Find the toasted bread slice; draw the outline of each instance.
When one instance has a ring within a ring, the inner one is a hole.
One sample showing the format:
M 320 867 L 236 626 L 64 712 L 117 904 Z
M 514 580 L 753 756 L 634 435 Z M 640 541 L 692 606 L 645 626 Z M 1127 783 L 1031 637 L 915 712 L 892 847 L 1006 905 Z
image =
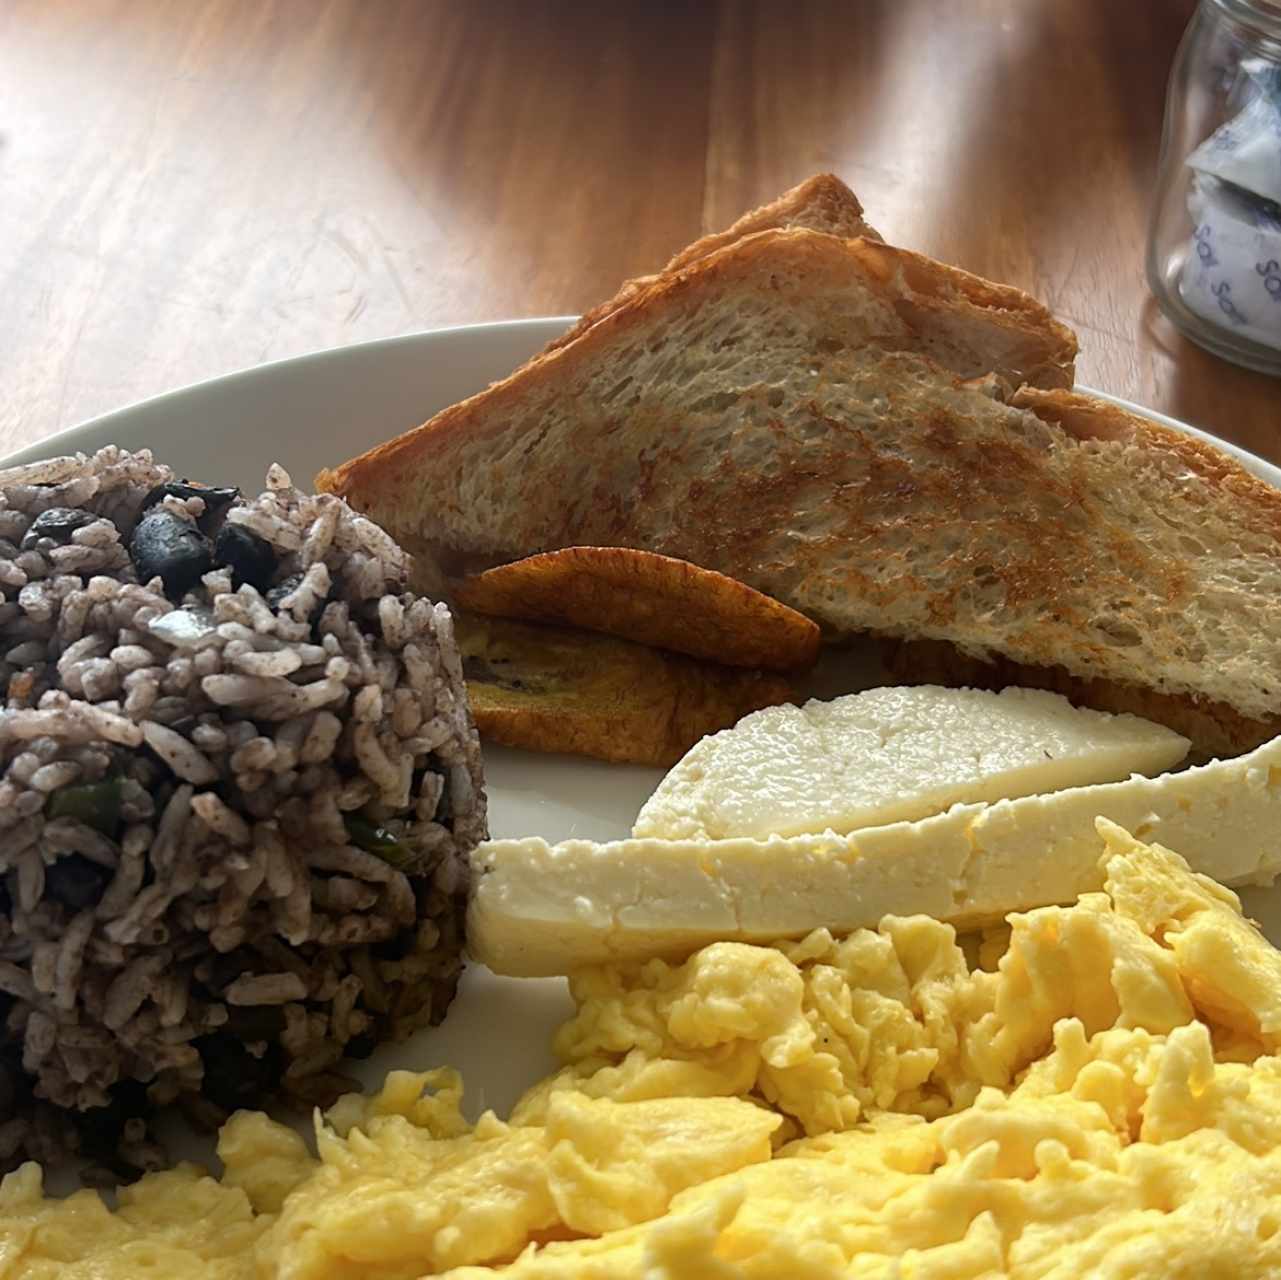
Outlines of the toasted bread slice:
M 458 614 L 455 622 L 471 708 L 481 736 L 498 744 L 543 752 L 563 752 L 610 761 L 669 766 L 705 735 L 731 726 L 749 712 L 789 700 L 796 692 L 783 676 L 719 666 L 594 633 Z
M 548 352 L 568 344 L 598 321 L 615 312 L 625 303 L 665 275 L 672 273 L 746 236 L 765 230 L 802 228 L 849 238 L 881 239 L 880 235 L 864 221 L 862 205 L 848 186 L 832 174 L 821 173 L 794 187 L 775 200 L 744 215 L 724 231 L 702 237 L 675 255 L 660 272 L 626 281 L 615 296 L 588 311 L 566 332 L 543 349 Z
M 788 671 L 812 665 L 818 654 L 821 634 L 817 625 L 803 615 L 739 582 L 681 560 L 625 547 L 571 547 L 509 563 L 452 585 L 451 597 L 458 606 L 473 613 L 584 628 L 731 666 Z
M 530 362 L 507 379 L 439 414 L 430 422 L 316 477 L 318 488 L 340 494 L 393 532 L 416 557 L 420 587 L 440 593 L 446 579 L 555 547 L 616 539 L 564 539 L 561 529 L 608 514 L 624 519 L 634 485 L 645 499 L 657 467 L 687 474 L 713 461 L 706 447 L 733 446 L 716 456 L 723 476 L 751 479 L 772 419 L 783 423 L 792 405 L 808 405 L 851 359 L 874 363 L 894 351 L 927 353 L 944 369 L 968 380 L 990 374 L 1011 385 L 1069 386 L 1072 381 L 1076 339 L 1035 301 L 1018 291 L 873 241 L 797 230 L 756 232 L 651 285 L 567 346 Z M 597 436 L 601 433 L 631 451 L 613 470 L 598 464 Z M 685 442 L 705 422 L 711 431 L 683 457 L 663 453 L 669 427 Z
M 1142 716 L 1170 727 L 1194 742 L 1193 762 L 1245 753 L 1281 734 L 1281 704 L 1276 673 L 1281 662 L 1277 647 L 1250 633 L 1250 615 L 1269 628 L 1267 595 L 1281 589 L 1281 493 L 1254 476 L 1223 450 L 1132 413 L 1109 401 L 1079 393 L 1022 388 L 1010 399 L 1013 406 L 1029 409 L 1087 452 L 1098 451 L 1138 490 L 1131 503 L 1147 493 L 1175 496 L 1174 509 L 1159 507 L 1154 530 L 1163 536 L 1172 579 L 1184 564 L 1197 578 L 1166 605 L 1158 596 L 1150 604 L 1157 613 L 1195 606 L 1188 630 L 1194 638 L 1181 642 L 1169 616 L 1159 619 L 1169 637 L 1153 661 L 1209 657 L 1209 650 L 1195 634 L 1225 629 L 1228 642 L 1242 646 L 1234 664 L 1248 676 L 1251 663 L 1261 696 L 1252 697 L 1222 681 L 1223 693 L 1164 688 L 1160 680 L 1141 684 L 1104 675 L 1089 676 L 1060 662 L 1024 663 L 997 652 L 977 655 L 940 640 L 915 639 L 891 642 L 885 649 L 885 664 L 895 679 L 915 683 L 942 682 L 994 689 L 1014 686 L 1050 690 L 1097 710 Z M 1100 626 L 1115 629 L 1116 624 L 1101 616 Z M 1211 691 L 1222 683 L 1209 679 Z
M 943 640 L 965 653 L 1150 691 L 1268 723 L 1281 711 L 1281 496 L 1210 446 L 1073 395 L 1024 392 L 1017 405 L 961 381 L 989 368 L 1009 381 L 1070 379 L 1071 343 L 1032 301 L 882 245 L 803 231 L 772 231 L 738 240 L 656 284 L 563 348 L 419 428 L 319 479 L 382 524 L 430 571 L 457 573 L 568 545 L 622 545 L 668 554 L 725 573 L 809 615 L 832 633 L 871 631 L 898 638 Z

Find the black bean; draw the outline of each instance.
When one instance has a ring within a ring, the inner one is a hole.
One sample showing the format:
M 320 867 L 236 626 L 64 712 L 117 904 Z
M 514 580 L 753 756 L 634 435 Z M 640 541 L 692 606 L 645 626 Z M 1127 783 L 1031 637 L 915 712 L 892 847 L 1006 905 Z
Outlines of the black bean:
M 283 1066 L 283 1052 L 278 1044 L 271 1042 L 261 1057 L 254 1057 L 236 1037 L 222 1032 L 198 1038 L 192 1042 L 200 1054 L 204 1066 L 203 1095 L 228 1112 L 252 1105 L 279 1084 Z
M 205 504 L 205 512 L 197 523 L 205 533 L 212 533 L 218 526 L 228 510 L 240 496 L 240 490 L 235 487 L 220 487 L 196 485 L 184 479 L 180 482 L 171 482 L 157 486 L 150 491 L 144 500 L 142 510 L 146 511 L 168 495 L 184 500 L 198 496 Z
M 148 582 L 157 575 L 161 578 L 167 595 L 176 601 L 212 567 L 213 557 L 211 543 L 194 525 L 166 510 L 160 509 L 147 513 L 136 527 L 130 541 L 130 551 L 141 582 Z
M 277 568 L 276 552 L 270 543 L 240 524 L 225 524 L 219 532 L 214 545 L 214 556 L 216 564 L 231 568 L 235 587 L 247 582 L 261 592 L 266 591 Z
M 73 853 L 58 858 L 46 871 L 45 894 L 73 911 L 79 911 L 98 902 L 112 875 L 110 870 L 78 854 Z
M 34 550 L 41 539 L 48 539 L 58 545 L 70 544 L 73 532 L 94 522 L 100 518 L 93 513 L 78 508 L 54 507 L 46 510 L 36 517 L 22 538 L 21 550 Z

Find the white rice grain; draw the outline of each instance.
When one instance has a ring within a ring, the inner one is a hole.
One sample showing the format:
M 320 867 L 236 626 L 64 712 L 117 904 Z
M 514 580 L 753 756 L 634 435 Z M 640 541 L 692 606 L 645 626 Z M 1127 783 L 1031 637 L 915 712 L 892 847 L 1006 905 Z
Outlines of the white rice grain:
M 248 846 L 252 840 L 249 826 L 241 815 L 232 810 L 220 797 L 208 791 L 195 796 L 191 800 L 191 809 L 211 831 L 221 835 L 235 846 Z
M 274 652 L 254 652 L 244 653 L 230 659 L 229 665 L 238 671 L 250 676 L 271 676 L 282 677 L 291 675 L 302 667 L 303 661 L 295 649 L 281 649 Z
M 208 785 L 219 778 L 219 770 L 202 751 L 181 734 L 168 727 L 149 720 L 141 727 L 146 744 L 161 757 L 177 777 L 198 786 Z

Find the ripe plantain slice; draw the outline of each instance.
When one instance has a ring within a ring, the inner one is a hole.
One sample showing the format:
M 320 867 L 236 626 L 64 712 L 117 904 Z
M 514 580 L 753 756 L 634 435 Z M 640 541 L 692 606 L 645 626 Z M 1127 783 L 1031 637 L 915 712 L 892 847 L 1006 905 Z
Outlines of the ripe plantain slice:
M 812 665 L 818 654 L 821 633 L 815 623 L 798 612 L 732 578 L 679 559 L 640 550 L 618 547 L 571 547 L 527 557 L 455 583 L 451 592 L 458 605 L 474 613 L 579 627 L 734 666 L 788 671 Z
M 673 764 L 701 737 L 732 725 L 751 711 L 790 700 L 795 693 L 787 678 L 769 673 L 732 669 L 589 632 L 457 614 L 455 625 L 471 705 L 480 733 L 493 743 L 545 752 L 563 752 L 610 761 L 665 766 Z

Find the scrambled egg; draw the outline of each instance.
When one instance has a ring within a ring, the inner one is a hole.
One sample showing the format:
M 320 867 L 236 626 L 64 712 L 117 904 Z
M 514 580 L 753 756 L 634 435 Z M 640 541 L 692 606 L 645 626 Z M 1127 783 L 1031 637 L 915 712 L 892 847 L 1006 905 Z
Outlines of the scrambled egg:
M 424 1275 L 591 1280 L 828 1280 L 835 1277 L 1240 1277 L 1281 1275 L 1281 958 L 1241 915 L 1235 895 L 1104 821 L 1106 888 L 1072 906 L 1021 913 L 980 948 L 973 968 L 949 927 L 925 918 L 892 918 L 839 942 L 824 932 L 778 946 L 712 944 L 685 962 L 590 970 L 572 981 L 578 1012 L 557 1037 L 565 1068 L 525 1096 L 507 1123 L 488 1113 L 472 1128 L 460 1118 L 461 1084 L 453 1072 L 394 1073 L 375 1098 L 344 1098 L 317 1126 L 315 1156 L 296 1134 L 255 1113 L 238 1113 L 222 1131 L 220 1181 L 190 1166 L 151 1176 L 122 1192 L 114 1213 L 91 1191 L 58 1201 L 43 1198 L 39 1169 L 29 1164 L 0 1184 L 0 1280 L 77 1280 L 194 1275 L 224 1280 L 407 1280 Z

